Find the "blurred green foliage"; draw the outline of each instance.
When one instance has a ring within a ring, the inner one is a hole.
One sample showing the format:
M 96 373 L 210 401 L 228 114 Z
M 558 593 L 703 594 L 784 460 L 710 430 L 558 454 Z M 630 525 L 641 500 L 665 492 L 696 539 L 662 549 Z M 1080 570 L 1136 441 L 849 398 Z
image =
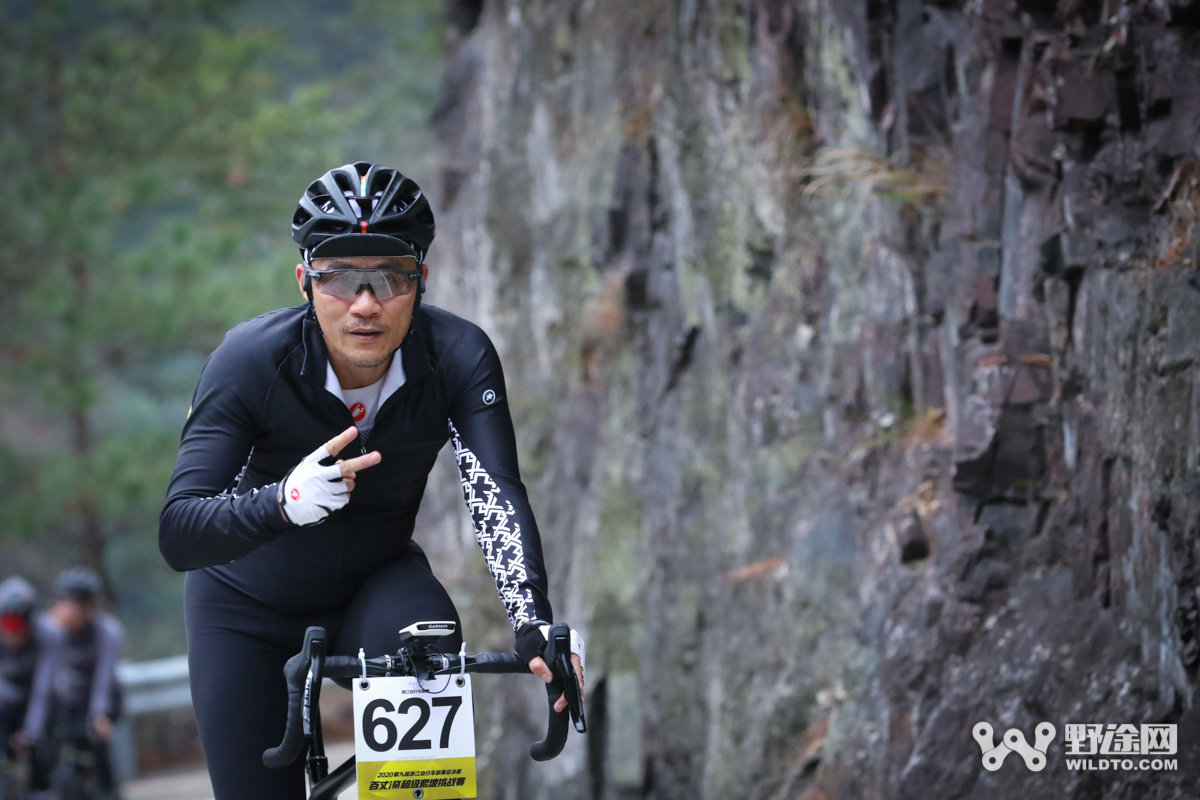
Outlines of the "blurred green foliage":
M 19 570 L 44 587 L 61 567 L 80 560 L 103 570 L 128 625 L 135 656 L 165 654 L 183 648 L 179 601 L 182 583 L 157 556 L 157 519 L 190 396 L 204 358 L 228 328 L 247 317 L 301 301 L 290 272 L 297 258 L 287 225 L 305 184 L 332 166 L 361 159 L 393 163 L 423 182 L 430 180 L 433 146 L 427 125 L 436 98 L 444 33 L 439 0 L 367 1 L 333 4 L 299 0 L 92 0 L 0 1 L 0 267 L 0 484 L 0 578 Z

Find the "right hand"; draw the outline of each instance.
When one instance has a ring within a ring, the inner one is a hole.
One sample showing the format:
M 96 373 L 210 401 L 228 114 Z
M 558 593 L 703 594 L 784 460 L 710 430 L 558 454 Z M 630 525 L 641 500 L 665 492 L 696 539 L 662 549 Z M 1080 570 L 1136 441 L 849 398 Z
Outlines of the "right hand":
M 348 460 L 339 460 L 331 466 L 322 466 L 319 462 L 339 453 L 360 435 L 356 426 L 352 427 L 330 440 L 308 456 L 287 475 L 280 489 L 280 509 L 286 519 L 294 524 L 308 526 L 320 523 L 333 511 L 346 505 L 358 470 L 365 469 L 380 462 L 382 456 L 376 451 Z
M 90 717 L 89 736 L 94 742 L 102 743 L 106 743 L 111 740 L 113 731 L 111 719 L 103 714 L 97 714 Z
M 553 682 L 554 676 L 552 671 L 540 654 L 544 651 L 550 626 L 539 621 L 523 626 L 518 635 L 516 650 L 520 656 L 529 658 L 527 664 L 531 672 L 539 676 L 547 684 Z M 570 634 L 571 660 L 576 676 L 580 699 L 584 697 L 585 678 L 584 676 L 586 647 L 583 638 L 572 628 Z M 554 712 L 561 712 L 568 706 L 565 692 L 557 700 L 554 706 Z
M 32 748 L 34 741 L 24 728 L 15 731 L 9 738 L 9 745 L 16 751 L 22 753 Z

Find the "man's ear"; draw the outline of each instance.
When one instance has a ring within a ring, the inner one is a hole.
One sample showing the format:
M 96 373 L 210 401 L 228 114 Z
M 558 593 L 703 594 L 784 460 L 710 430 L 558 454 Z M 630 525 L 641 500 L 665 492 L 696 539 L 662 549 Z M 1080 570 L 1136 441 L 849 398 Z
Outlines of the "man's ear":
M 299 289 L 306 302 L 309 298 L 304 286 L 306 276 L 303 264 L 297 264 L 296 269 L 296 277 Z

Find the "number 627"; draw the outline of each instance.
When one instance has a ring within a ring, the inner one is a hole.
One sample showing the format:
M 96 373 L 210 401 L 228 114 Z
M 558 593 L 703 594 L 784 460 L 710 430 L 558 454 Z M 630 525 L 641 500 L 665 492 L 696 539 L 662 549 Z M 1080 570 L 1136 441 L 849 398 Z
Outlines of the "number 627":
M 428 722 L 431 714 L 430 704 L 420 697 L 408 697 L 396 707 L 386 699 L 377 699 L 370 702 L 363 711 L 362 720 L 363 739 L 372 750 L 379 752 L 389 751 L 394 748 L 402 750 L 432 749 L 431 739 L 416 739 Z M 462 702 L 462 696 L 434 697 L 431 705 L 436 708 L 444 707 L 448 709 L 441 731 L 439 749 L 448 748 L 453 721 Z M 414 707 L 418 712 L 418 719 L 397 742 L 398 731 L 395 723 L 379 712 L 406 715 Z M 376 738 L 376 731 L 382 727 L 383 739 Z

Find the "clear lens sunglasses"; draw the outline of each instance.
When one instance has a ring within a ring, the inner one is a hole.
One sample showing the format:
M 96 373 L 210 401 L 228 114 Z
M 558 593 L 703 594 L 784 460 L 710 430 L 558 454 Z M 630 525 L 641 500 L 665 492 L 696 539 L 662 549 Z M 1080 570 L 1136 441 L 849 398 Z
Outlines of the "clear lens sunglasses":
M 355 299 L 364 286 L 369 288 L 377 299 L 382 301 L 397 296 L 407 296 L 417 287 L 422 276 L 422 270 L 415 268 L 417 260 L 404 258 L 405 262 L 412 260 L 414 269 L 386 268 L 358 269 L 353 268 L 318 270 L 305 266 L 305 272 L 312 280 L 317 290 L 323 294 L 350 301 Z

